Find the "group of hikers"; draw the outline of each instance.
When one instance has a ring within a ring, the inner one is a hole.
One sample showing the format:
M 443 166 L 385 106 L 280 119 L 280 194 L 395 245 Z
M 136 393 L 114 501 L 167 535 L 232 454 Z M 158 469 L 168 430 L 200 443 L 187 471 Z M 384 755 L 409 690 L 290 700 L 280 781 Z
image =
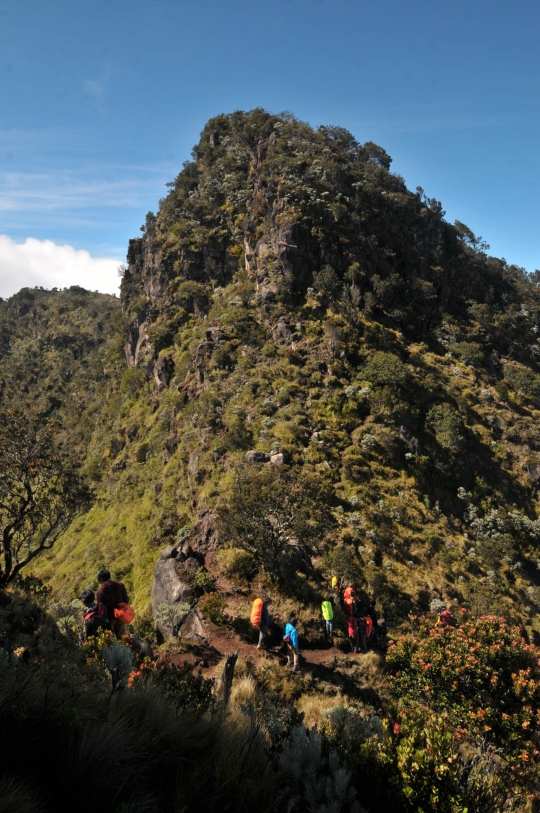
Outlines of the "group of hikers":
M 130 606 L 127 592 L 123 583 L 111 580 L 111 575 L 108 570 L 103 569 L 98 573 L 97 580 L 100 585 L 96 595 L 92 589 L 85 590 L 79 598 L 85 607 L 84 624 L 85 639 L 97 635 L 102 630 L 111 630 L 119 640 L 124 634 L 126 623 L 130 623 L 136 615 Z
M 345 585 L 336 577 L 332 577 L 331 588 L 328 596 L 321 602 L 321 611 L 324 624 L 324 634 L 328 642 L 333 643 L 334 625 L 336 609 L 339 604 L 341 609 L 338 614 L 344 622 L 351 653 L 367 652 L 369 646 L 376 645 L 386 650 L 388 625 L 383 612 L 377 612 L 375 599 L 371 599 L 362 591 L 359 596 L 351 583 Z M 266 638 L 271 626 L 271 620 L 268 605 L 272 602 L 269 597 L 254 599 L 250 616 L 250 622 L 258 631 L 257 649 L 266 649 Z M 296 615 L 292 614 L 284 627 L 282 640 L 287 650 L 288 664 L 295 670 L 299 669 L 300 658 Z

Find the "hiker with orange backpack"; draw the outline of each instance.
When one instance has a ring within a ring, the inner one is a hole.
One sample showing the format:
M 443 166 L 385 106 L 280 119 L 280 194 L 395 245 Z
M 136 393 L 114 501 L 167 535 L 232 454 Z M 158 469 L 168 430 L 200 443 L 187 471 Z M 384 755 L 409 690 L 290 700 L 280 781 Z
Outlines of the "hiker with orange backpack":
M 95 602 L 95 595 L 93 591 L 89 589 L 83 592 L 80 598 L 86 609 L 84 617 L 85 632 L 84 634 L 85 640 L 96 635 L 101 631 L 110 629 L 110 625 L 107 616 L 106 610 L 102 603 Z
M 253 603 L 250 618 L 251 624 L 259 631 L 259 635 L 257 647 L 259 649 L 266 649 L 265 640 L 265 636 L 270 626 L 270 618 L 268 610 L 268 604 L 272 601 L 268 598 L 256 598 Z
M 110 572 L 104 568 L 98 574 L 97 579 L 101 586 L 97 593 L 97 602 L 103 605 L 112 630 L 118 639 L 124 635 L 126 623 L 130 623 L 135 618 L 135 613 L 129 604 L 129 600 L 126 589 L 123 583 L 112 581 Z

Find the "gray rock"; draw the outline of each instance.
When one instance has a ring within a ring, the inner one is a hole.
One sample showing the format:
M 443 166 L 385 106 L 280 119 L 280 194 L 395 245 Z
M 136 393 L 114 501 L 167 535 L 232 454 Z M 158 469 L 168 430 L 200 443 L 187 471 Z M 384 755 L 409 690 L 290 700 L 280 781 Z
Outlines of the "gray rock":
M 290 341 L 293 335 L 293 331 L 289 328 L 283 319 L 279 319 L 272 331 L 272 336 L 275 343 L 281 339 Z
M 259 451 L 255 450 L 251 450 L 246 453 L 245 457 L 245 461 L 249 464 L 261 463 L 265 463 L 270 461 L 270 455 L 264 452 Z
M 182 540 L 182 550 L 187 557 L 194 556 L 204 565 L 204 556 L 207 552 L 218 549 L 218 537 L 216 525 L 216 512 L 211 510 L 202 512 L 199 519 L 187 536 Z
M 176 560 L 170 558 L 166 560 L 161 560 L 156 563 L 154 570 L 154 577 L 152 587 L 152 610 L 155 617 L 162 604 L 170 604 L 189 602 L 193 596 L 193 588 L 188 584 L 179 579 L 176 572 Z
M 124 439 L 115 436 L 111 442 L 110 449 L 111 455 L 114 457 L 118 455 L 123 449 L 125 445 Z
M 168 559 L 173 558 L 173 555 L 174 549 L 172 545 L 168 545 L 159 553 L 160 559 L 164 561 Z
M 287 461 L 287 455 L 283 452 L 279 452 L 270 456 L 270 464 L 278 466 L 284 465 Z
M 193 640 L 200 642 L 204 641 L 203 634 L 203 623 L 201 614 L 196 606 L 187 616 L 180 628 L 180 637 Z
M 181 582 L 188 583 L 192 582 L 201 565 L 199 555 L 197 558 L 193 557 L 186 558 L 183 560 L 177 560 L 175 570 L 177 576 Z
M 263 301 L 270 301 L 274 300 L 277 296 L 279 292 L 279 286 L 274 283 L 270 283 L 262 286 L 261 285 L 259 293 Z
M 153 371 L 154 378 L 158 387 L 167 387 L 174 373 L 174 362 L 170 356 L 158 358 L 155 364 Z

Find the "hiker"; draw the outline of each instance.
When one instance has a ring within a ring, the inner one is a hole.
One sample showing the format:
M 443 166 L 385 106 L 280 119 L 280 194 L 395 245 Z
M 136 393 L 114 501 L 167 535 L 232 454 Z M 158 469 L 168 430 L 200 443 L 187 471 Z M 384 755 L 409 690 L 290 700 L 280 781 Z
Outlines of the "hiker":
M 104 568 L 98 574 L 97 579 L 101 586 L 97 593 L 97 602 L 103 605 L 112 630 L 118 639 L 124 635 L 126 621 L 121 617 L 122 611 L 125 607 L 129 607 L 129 601 L 126 589 L 123 583 L 112 581 L 110 572 Z
M 366 615 L 364 618 L 366 630 L 366 642 L 367 644 L 370 640 L 373 629 L 373 623 L 372 619 L 370 615 Z
M 367 653 L 367 626 L 365 617 L 361 616 L 357 619 L 358 625 L 357 624 L 358 642 L 358 651 L 362 651 L 363 653 Z
M 257 647 L 259 649 L 266 649 L 265 642 L 265 636 L 270 626 L 270 618 L 268 610 L 268 605 L 272 600 L 268 598 L 256 598 L 253 603 L 250 618 L 251 624 L 259 631 L 259 635 Z
M 288 660 L 287 665 L 292 666 L 294 671 L 299 671 L 299 657 L 298 634 L 296 627 L 297 623 L 297 618 L 292 614 L 288 622 L 285 626 L 283 640 L 287 647 Z
M 334 600 L 332 596 L 329 596 L 328 599 L 322 602 L 321 607 L 323 618 L 325 622 L 325 629 L 326 635 L 330 640 L 332 637 L 333 623 L 334 613 Z
M 8 633 L 5 630 L 4 633 L 0 634 L 0 660 L 13 666 L 17 665 L 19 659 L 13 650 Z
M 457 623 L 455 618 L 451 611 L 446 608 L 444 608 L 440 613 L 438 618 L 437 625 L 440 625 L 450 627 L 456 627 Z
M 345 606 L 346 611 L 351 617 L 354 613 L 355 606 L 356 600 L 356 592 L 350 583 L 344 591 L 343 602 Z
M 377 622 L 377 627 L 376 625 L 378 644 L 384 651 L 387 647 L 387 630 L 388 628 L 385 616 L 380 612 Z
M 89 589 L 83 592 L 80 598 L 86 609 L 84 618 L 85 632 L 85 640 L 98 634 L 103 630 L 110 629 L 110 625 L 107 616 L 106 610 L 103 604 L 96 602 L 94 592 Z
M 358 619 L 352 614 L 347 617 L 347 632 L 352 653 L 358 652 Z

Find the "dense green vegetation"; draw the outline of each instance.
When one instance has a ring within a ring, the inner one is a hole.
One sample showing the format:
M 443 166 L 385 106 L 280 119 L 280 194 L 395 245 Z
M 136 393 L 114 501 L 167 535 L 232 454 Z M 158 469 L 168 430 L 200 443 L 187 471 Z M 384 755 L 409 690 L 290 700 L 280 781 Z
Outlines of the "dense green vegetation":
M 221 550 L 198 570 L 195 593 L 220 622 L 242 631 L 236 601 L 255 586 L 274 590 L 276 617 L 299 611 L 303 640 L 316 642 L 320 600 L 330 575 L 336 572 L 377 597 L 393 626 L 410 643 L 397 645 L 401 660 L 416 675 L 410 614 L 425 614 L 434 602 L 504 617 L 535 642 L 540 629 L 540 432 L 540 294 L 535 277 L 487 253 L 488 247 L 462 223 L 448 224 L 440 202 L 407 189 L 382 148 L 358 142 L 341 127 L 312 128 L 292 117 L 257 111 L 218 116 L 208 122 L 194 151 L 154 214 L 147 214 L 142 237 L 130 240 L 119 301 L 76 289 L 54 292 L 24 290 L 0 306 L 0 375 L 3 403 L 43 412 L 62 422 L 58 442 L 77 456 L 97 495 L 92 508 L 73 523 L 38 566 L 52 585 L 54 597 L 68 602 L 93 583 L 103 564 L 126 582 L 141 624 L 149 623 L 152 570 L 161 548 L 192 538 L 203 519 L 216 532 Z M 468 730 L 456 769 L 440 773 L 436 759 L 449 759 L 458 717 L 472 709 L 457 702 L 449 723 L 411 691 L 403 701 L 413 707 L 411 727 L 378 745 L 352 740 L 359 760 L 350 771 L 370 770 L 395 797 L 359 796 L 368 809 L 476 811 L 526 809 L 535 768 L 522 780 L 519 801 L 500 796 L 512 761 L 499 764 L 500 738 L 480 751 L 478 730 Z M 362 682 L 363 717 L 382 713 L 388 733 L 403 709 L 382 688 L 384 663 L 372 659 L 361 673 L 338 663 L 340 705 L 354 710 Z M 303 685 L 249 673 L 250 679 L 291 702 L 334 743 L 328 709 L 334 706 L 335 684 Z M 421 768 L 410 768 L 425 743 L 417 732 L 433 724 L 443 743 Z M 471 636 L 488 653 L 484 626 L 474 626 Z M 477 788 L 482 766 L 488 765 L 493 785 Z M 348 738 L 349 710 L 337 728 Z M 228 579 L 222 595 L 211 580 Z

